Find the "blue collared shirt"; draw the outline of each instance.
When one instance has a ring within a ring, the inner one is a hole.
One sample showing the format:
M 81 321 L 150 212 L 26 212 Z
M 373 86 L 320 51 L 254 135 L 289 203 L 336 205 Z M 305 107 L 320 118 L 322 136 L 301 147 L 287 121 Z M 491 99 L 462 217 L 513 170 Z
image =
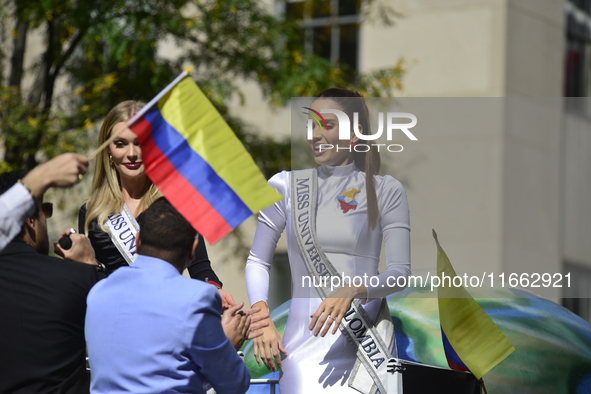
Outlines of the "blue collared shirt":
M 210 384 L 218 394 L 234 394 L 243 393 L 248 389 L 250 374 L 223 331 L 221 324 L 221 299 L 215 287 L 200 281 L 183 277 L 171 264 L 159 259 L 139 255 L 132 266 L 120 268 L 106 279 L 98 283 L 89 293 L 85 329 L 91 372 L 91 392 L 95 394 L 110 393 L 204 393 Z

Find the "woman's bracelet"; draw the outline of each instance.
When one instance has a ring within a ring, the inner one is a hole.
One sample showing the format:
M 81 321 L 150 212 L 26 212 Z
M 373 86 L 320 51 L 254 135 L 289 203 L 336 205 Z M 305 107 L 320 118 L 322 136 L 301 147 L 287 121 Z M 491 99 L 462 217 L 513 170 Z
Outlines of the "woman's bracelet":
M 214 285 L 217 289 L 221 289 L 223 287 L 218 283 L 214 281 L 210 280 L 208 281 L 206 281 L 206 283 Z

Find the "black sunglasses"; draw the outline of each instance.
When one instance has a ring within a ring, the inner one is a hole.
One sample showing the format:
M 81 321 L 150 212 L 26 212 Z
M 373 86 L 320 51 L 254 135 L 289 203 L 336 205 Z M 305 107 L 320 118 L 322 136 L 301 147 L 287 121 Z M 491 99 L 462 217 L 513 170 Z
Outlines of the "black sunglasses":
M 41 209 L 44 214 L 46 218 L 51 218 L 53 213 L 53 203 L 47 202 L 43 203 L 42 204 Z

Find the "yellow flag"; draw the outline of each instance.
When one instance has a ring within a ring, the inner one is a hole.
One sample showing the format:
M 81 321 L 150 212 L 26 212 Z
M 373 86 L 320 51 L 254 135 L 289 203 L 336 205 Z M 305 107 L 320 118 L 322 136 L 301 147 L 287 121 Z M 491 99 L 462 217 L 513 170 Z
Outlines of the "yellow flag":
M 462 370 L 468 369 L 479 379 L 514 351 L 515 349 L 506 337 L 492 320 L 476 302 L 462 285 L 458 287 L 453 286 L 453 278 L 457 276 L 446 254 L 438 242 L 437 235 L 433 229 L 433 235 L 437 245 L 437 265 L 438 275 L 441 281 L 438 291 L 438 301 L 440 320 L 445 352 L 451 369 Z
M 142 156 L 148 176 L 170 202 L 205 239 L 212 243 L 216 242 L 254 213 L 280 200 L 282 196 L 268 184 L 252 158 L 216 109 L 185 71 L 129 121 L 130 129 L 137 135 L 142 148 Z

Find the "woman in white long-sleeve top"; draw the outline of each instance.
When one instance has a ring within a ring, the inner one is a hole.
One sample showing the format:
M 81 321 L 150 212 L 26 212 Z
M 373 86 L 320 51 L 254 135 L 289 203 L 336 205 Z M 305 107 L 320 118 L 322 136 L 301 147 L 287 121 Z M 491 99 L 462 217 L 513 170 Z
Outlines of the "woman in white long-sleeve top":
M 410 236 L 409 213 L 405 190 L 399 181 L 390 176 L 379 176 L 380 158 L 376 149 L 355 149 L 355 144 L 362 142 L 352 128 L 357 126 L 360 134 L 371 134 L 367 108 L 361 95 L 355 91 L 340 89 L 329 89 L 316 96 L 309 109 L 318 122 L 314 123 L 310 143 L 319 167 L 312 172 L 317 181 L 317 192 L 311 196 L 298 193 L 306 184 L 297 184 L 297 193 L 292 196 L 292 179 L 294 172 L 282 172 L 272 177 L 269 183 L 283 195 L 284 199 L 261 212 L 255 237 L 246 268 L 247 288 L 251 304 L 266 310 L 270 268 L 276 244 L 283 230 L 287 230 L 288 250 L 292 279 L 293 295 L 283 341 L 272 322 L 263 331 L 263 335 L 255 339 L 255 357 L 262 360 L 271 371 L 281 368 L 280 387 L 282 394 L 305 393 L 358 393 L 348 385 L 349 377 L 357 371 L 354 367 L 358 346 L 349 341 L 339 328 L 341 321 L 344 327 L 351 322 L 353 301 L 358 299 L 372 324 L 380 312 L 382 297 L 402 289 L 393 285 L 397 277 L 410 275 Z M 291 210 L 303 207 L 315 197 L 317 242 L 332 267 L 333 274 L 350 278 L 366 278 L 360 286 L 344 285 L 328 297 L 321 295 L 311 269 L 326 274 L 323 260 L 317 255 L 308 236 L 307 213 L 297 213 L 297 223 L 293 223 Z M 350 139 L 339 139 L 339 123 L 336 114 L 321 111 L 330 109 L 345 112 L 351 121 Z M 378 269 L 382 240 L 385 246 L 387 270 L 379 275 Z M 393 338 L 384 338 L 387 347 L 393 350 Z M 353 125 L 354 113 L 358 114 L 359 124 Z M 298 244 L 298 231 L 303 245 Z M 382 362 L 374 358 L 374 365 Z

